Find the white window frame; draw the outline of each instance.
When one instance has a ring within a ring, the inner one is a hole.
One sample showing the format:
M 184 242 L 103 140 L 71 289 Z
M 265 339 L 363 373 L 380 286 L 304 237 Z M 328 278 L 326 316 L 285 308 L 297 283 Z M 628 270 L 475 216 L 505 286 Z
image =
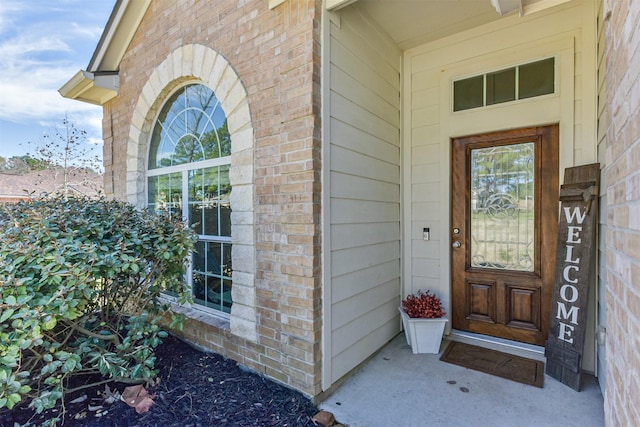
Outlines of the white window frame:
M 150 71 L 146 82 L 142 86 L 130 117 L 127 151 L 125 192 L 122 197 L 141 208 L 148 206 L 146 186 L 148 154 L 152 128 L 159 110 L 173 90 L 190 83 L 201 83 L 213 90 L 227 116 L 228 129 L 232 139 L 229 179 L 233 189 L 229 200 L 233 208 L 231 224 L 233 268 L 232 307 L 229 319 L 225 319 L 208 312 L 187 307 L 175 307 L 188 317 L 229 331 L 235 336 L 254 342 L 258 340 L 257 320 L 258 316 L 256 289 L 256 248 L 254 162 L 255 139 L 248 94 L 239 76 L 226 58 L 207 46 L 199 44 L 188 44 L 179 47 L 168 53 L 167 57 Z

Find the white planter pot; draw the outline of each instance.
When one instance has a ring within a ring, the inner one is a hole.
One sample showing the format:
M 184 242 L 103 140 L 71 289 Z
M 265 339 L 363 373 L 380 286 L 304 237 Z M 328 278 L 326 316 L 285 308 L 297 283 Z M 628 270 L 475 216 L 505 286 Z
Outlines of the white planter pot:
M 402 307 L 399 307 L 403 323 L 407 344 L 411 346 L 413 354 L 426 353 L 437 354 L 439 351 L 445 327 L 448 321 L 447 317 L 432 319 L 414 318 L 410 318 Z

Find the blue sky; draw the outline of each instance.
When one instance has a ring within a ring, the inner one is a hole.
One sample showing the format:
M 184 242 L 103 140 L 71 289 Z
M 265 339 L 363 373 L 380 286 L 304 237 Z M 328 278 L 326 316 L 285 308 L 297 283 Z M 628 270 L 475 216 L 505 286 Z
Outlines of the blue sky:
M 116 0 L 0 0 L 0 156 L 7 157 L 26 154 L 29 141 L 40 143 L 44 133 L 52 133 L 56 126 L 60 127 L 65 116 L 80 129 L 88 131 L 89 140 L 101 154 L 101 125 L 102 107 L 63 98 L 58 91 L 76 72 L 87 67 Z

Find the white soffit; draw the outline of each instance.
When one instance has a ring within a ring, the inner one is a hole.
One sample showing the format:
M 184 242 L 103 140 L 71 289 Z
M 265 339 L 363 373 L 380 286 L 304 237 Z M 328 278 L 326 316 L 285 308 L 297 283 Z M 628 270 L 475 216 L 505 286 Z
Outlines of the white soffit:
M 393 39 L 400 49 L 404 50 L 472 28 L 500 19 L 500 15 L 496 13 L 489 0 L 359 0 L 352 6 L 362 11 L 374 21 Z
M 338 7 L 343 7 L 349 4 L 366 15 L 378 24 L 395 42 L 402 51 L 429 42 L 500 19 L 501 16 L 492 5 L 492 0 L 359 0 L 355 1 L 347 0 L 326 0 L 325 4 L 327 8 L 334 4 Z M 566 2 L 571 0 L 522 0 L 523 10 L 523 15 L 534 13 Z M 505 3 L 512 2 L 520 4 L 520 0 L 493 0 Z M 512 13 L 518 13 L 516 8 Z

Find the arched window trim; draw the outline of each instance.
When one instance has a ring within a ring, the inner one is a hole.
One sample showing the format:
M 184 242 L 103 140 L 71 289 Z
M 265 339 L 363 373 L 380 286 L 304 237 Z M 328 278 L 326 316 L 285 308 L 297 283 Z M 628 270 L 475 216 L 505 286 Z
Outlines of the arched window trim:
M 159 113 L 159 107 L 168 98 L 168 94 L 184 85 L 199 82 L 206 85 L 214 91 L 227 115 L 229 131 L 232 138 L 230 180 L 234 190 L 231 196 L 234 212 L 232 216 L 232 235 L 234 268 L 233 305 L 231 315 L 226 326 L 216 321 L 217 316 L 209 316 L 198 310 L 192 313 L 188 306 L 182 310 L 189 317 L 195 317 L 205 322 L 229 329 L 232 334 L 257 343 L 257 319 L 255 275 L 256 262 L 255 233 L 255 199 L 253 155 L 255 140 L 247 92 L 234 69 L 225 58 L 214 50 L 204 45 L 193 44 L 179 47 L 169 53 L 165 59 L 152 70 L 141 91 L 132 113 L 127 148 L 126 199 L 140 207 L 147 206 L 146 180 L 147 164 L 151 127 Z M 235 223 L 233 217 L 239 219 Z

